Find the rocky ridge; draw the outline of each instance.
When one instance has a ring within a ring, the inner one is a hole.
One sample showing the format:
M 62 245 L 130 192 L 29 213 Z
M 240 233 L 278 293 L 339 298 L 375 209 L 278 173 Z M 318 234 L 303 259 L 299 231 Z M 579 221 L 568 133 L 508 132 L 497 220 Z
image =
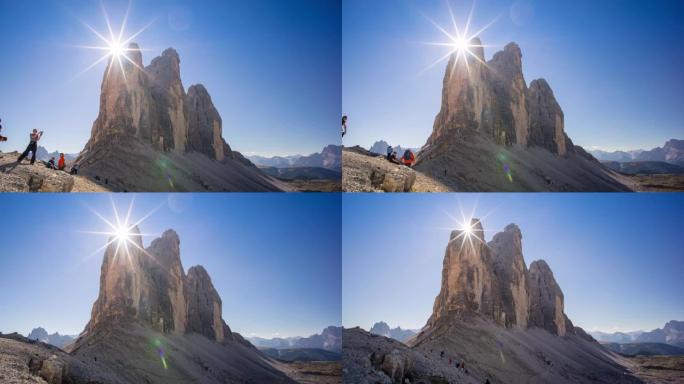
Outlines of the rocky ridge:
M 441 107 L 435 118 L 432 132 L 418 155 L 415 168 L 448 186 L 451 190 L 468 191 L 626 191 L 634 189 L 633 183 L 604 166 L 579 146 L 575 146 L 565 131 L 563 112 L 548 82 L 543 79 L 535 79 L 527 86 L 522 70 L 522 51 L 516 43 L 510 43 L 486 62 L 480 40 L 476 38 L 471 41 L 474 57 L 463 58 L 454 53 L 448 62 L 443 81 Z
M 91 177 L 107 178 L 114 189 L 129 191 L 251 191 L 280 190 L 283 186 L 261 172 L 238 152 L 232 150 L 223 138 L 222 120 L 206 88 L 200 84 L 191 85 L 186 94 L 180 76 L 180 57 L 173 48 L 166 49 L 161 56 L 155 58 L 144 68 L 140 47 L 132 42 L 127 53 L 131 60 L 124 60 L 121 68 L 115 60 L 110 60 L 102 80 L 99 113 L 92 127 L 91 136 L 76 161 L 82 173 Z
M 563 336 L 569 333 L 585 336 L 584 331 L 574 327 L 564 312 L 564 296 L 548 264 L 542 260 L 534 261 L 527 269 L 522 252 L 522 234 L 518 226 L 511 224 L 506 227 L 503 232 L 497 233 L 489 243 L 485 242 L 484 233 L 481 222 L 477 219 L 472 219 L 469 228 L 452 231 L 443 262 L 442 287 L 435 301 L 432 315 L 428 321 L 426 328 L 436 326 L 443 320 L 466 313 L 477 313 L 501 326 L 509 328 L 515 327 L 523 329 L 534 327 L 542 328 L 555 335 Z
M 185 274 L 180 257 L 180 239 L 174 230 L 168 230 L 145 248 L 139 231 L 136 226 L 131 232 L 127 248 L 116 239 L 105 250 L 101 270 L 99 294 L 93 306 L 90 320 L 79 337 L 67 350 L 73 358 L 87 361 L 91 359 L 117 378 L 116 383 L 159 383 L 199 381 L 210 383 L 255 382 L 292 383 L 291 379 L 275 368 L 273 362 L 237 333 L 233 333 L 222 317 L 222 302 L 206 270 L 201 266 L 193 266 Z

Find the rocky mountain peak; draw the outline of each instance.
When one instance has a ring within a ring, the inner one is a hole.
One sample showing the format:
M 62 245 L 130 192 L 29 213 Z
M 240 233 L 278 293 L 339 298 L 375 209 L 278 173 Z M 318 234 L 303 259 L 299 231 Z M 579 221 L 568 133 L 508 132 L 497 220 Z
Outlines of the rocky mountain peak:
M 568 332 L 575 332 L 575 328 L 564 313 L 563 294 L 554 277 L 548 264 L 542 260 L 534 261 L 528 269 L 524 260 L 522 246 L 522 232 L 516 224 L 509 224 L 503 231 L 496 234 L 489 243 L 484 243 L 482 224 L 478 219 L 472 219 L 470 231 L 456 230 L 451 233 L 443 264 L 441 289 L 434 303 L 432 315 L 428 321 L 428 326 L 434 326 L 443 321 L 449 321 L 452 315 L 477 314 L 486 317 L 503 326 L 520 328 L 537 327 L 543 328 L 561 337 Z
M 128 51 L 126 52 L 126 56 L 128 56 L 131 60 L 136 65 L 140 68 L 143 68 L 143 64 L 142 55 L 140 48 L 138 44 L 134 42 L 130 42 L 128 46 Z M 127 62 L 127 60 L 125 60 L 121 62 Z
M 522 66 L 522 51 L 516 43 L 511 42 L 493 56 L 491 60 L 485 65 L 472 58 L 468 62 L 468 68 L 464 63 L 455 66 L 456 54 L 452 56 L 447 66 L 443 83 L 441 108 L 435 119 L 432 133 L 426 144 L 428 147 L 452 136 L 458 139 L 468 132 L 479 132 L 496 144 L 504 146 L 539 146 L 561 156 L 574 149 L 564 131 L 564 115 L 547 82 L 542 79 L 533 81 L 528 88 L 523 75 Z M 484 61 L 483 48 L 470 49 Z
M 130 245 L 126 246 L 116 241 L 108 246 L 103 261 L 100 280 L 100 293 L 94 305 L 90 321 L 86 327 L 86 333 L 118 324 L 137 323 L 160 332 L 179 334 L 190 333 L 199 333 L 213 340 L 221 342 L 230 331 L 229 327 L 222 321 L 222 305 L 221 300 L 206 270 L 201 266 L 193 266 L 185 275 L 180 257 L 180 238 L 174 230 L 167 230 L 158 238 L 153 241 L 147 249 L 143 248 L 142 240 L 136 227 L 135 243 L 139 246 Z
M 546 329 L 555 334 L 561 336 L 566 335 L 566 322 L 564 312 L 564 297 L 548 264 L 543 260 L 538 260 L 531 263 L 529 271 L 529 303 L 530 307 L 529 326 L 535 326 Z
M 210 339 L 220 342 L 224 340 L 224 331 L 222 319 L 222 302 L 206 270 L 201 266 L 194 266 L 187 272 L 185 296 L 187 316 L 187 332 L 192 332 L 201 334 Z
M 104 75 L 101 89 L 100 112 L 93 125 L 90 139 L 78 160 L 85 172 L 89 166 L 97 164 L 97 160 L 88 161 L 89 156 L 96 152 L 105 152 L 115 145 L 123 144 L 130 148 L 130 141 L 134 140 L 150 146 L 154 150 L 165 152 L 172 151 L 182 154 L 190 151 L 203 153 L 213 159 L 221 161 L 226 157 L 233 158 L 230 148 L 223 140 L 222 135 L 221 119 L 206 89 L 201 85 L 192 86 L 186 95 L 180 76 L 180 58 L 178 52 L 171 48 L 166 49 L 161 55 L 153 59 L 143 70 L 142 55 L 136 43 L 130 43 L 135 50 L 126 54 L 136 63 L 136 66 L 124 59 L 124 73 L 120 71 L 118 62 L 111 61 Z

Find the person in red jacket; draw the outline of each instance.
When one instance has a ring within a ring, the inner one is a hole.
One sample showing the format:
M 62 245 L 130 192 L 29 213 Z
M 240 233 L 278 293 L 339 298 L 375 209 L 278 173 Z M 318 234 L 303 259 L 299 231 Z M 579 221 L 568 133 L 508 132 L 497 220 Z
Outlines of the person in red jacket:
M 411 150 L 407 149 L 401 159 L 401 163 L 409 167 L 413 166 L 412 165 L 415 161 L 415 156 Z
M 66 165 L 65 162 L 64 153 L 60 153 L 60 157 L 58 161 L 58 170 L 64 170 Z

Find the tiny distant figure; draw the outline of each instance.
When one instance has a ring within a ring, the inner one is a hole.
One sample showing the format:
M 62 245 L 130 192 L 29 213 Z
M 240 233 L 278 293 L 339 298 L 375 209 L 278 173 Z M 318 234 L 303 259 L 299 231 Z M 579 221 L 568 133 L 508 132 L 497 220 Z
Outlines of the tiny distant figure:
M 46 167 L 50 169 L 57 169 L 57 168 L 55 164 L 55 158 L 53 157 L 51 157 L 48 162 L 47 161 Z
M 412 165 L 415 161 L 415 156 L 411 150 L 407 149 L 401 159 L 401 163 L 409 167 L 413 166 Z
M 64 153 L 60 153 L 60 157 L 58 163 L 58 170 L 65 170 L 66 164 L 65 158 L 64 157 Z
M 485 384 L 491 384 L 489 379 L 486 379 Z
M 393 148 L 390 146 L 387 147 L 386 156 L 387 160 L 391 161 L 391 157 L 393 152 Z
M 348 119 L 347 115 L 343 115 L 342 117 L 341 130 L 341 134 L 343 138 L 347 132 L 347 119 Z
M 442 350 L 440 353 L 440 358 L 444 358 L 445 352 Z
M 1 121 L 2 121 L 0 118 L 0 142 L 2 142 L 7 141 L 7 137 L 1 135 L 2 127 Z
M 73 164 L 75 165 L 72 165 L 70 172 L 71 175 L 77 175 L 78 173 L 78 164 Z
M 37 128 L 33 130 L 30 134 L 30 141 L 26 149 L 20 156 L 17 161 L 19 163 L 25 158 L 27 157 L 29 152 L 32 152 L 31 164 L 34 164 L 36 159 L 37 144 L 43 135 L 43 131 L 38 132 Z

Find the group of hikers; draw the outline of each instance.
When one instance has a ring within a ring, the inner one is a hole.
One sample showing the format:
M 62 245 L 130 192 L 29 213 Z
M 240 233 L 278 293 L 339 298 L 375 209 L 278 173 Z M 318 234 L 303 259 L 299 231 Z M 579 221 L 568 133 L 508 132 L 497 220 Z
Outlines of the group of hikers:
M 20 163 L 31 154 L 30 165 L 35 164 L 38 148 L 38 144 L 44 133 L 44 131 L 38 131 L 37 129 L 33 129 L 29 135 L 29 143 L 23 153 L 17 158 L 17 163 Z M 55 162 L 55 157 L 51 157 L 46 163 L 46 167 L 50 169 L 57 170 L 66 171 L 66 161 L 64 153 L 60 153 L 57 162 Z M 70 174 L 78 174 L 78 167 L 75 163 L 70 170 Z M 7 141 L 6 137 L 0 135 L 0 141 Z M 0 124 L 0 132 L 2 128 Z
M 396 151 L 390 146 L 388 146 L 386 155 L 386 159 L 392 163 L 404 165 L 410 167 L 415 163 L 416 159 L 415 154 L 409 149 L 405 150 L 401 157 L 398 157 Z M 347 126 L 348 116 L 343 114 L 341 121 L 341 134 L 342 138 L 346 135 L 347 131 Z
M 400 159 L 397 158 L 397 152 L 390 146 L 388 146 L 386 155 L 386 159 L 391 162 L 397 164 L 401 164 L 410 167 L 414 164 L 416 159 L 414 153 L 410 149 L 406 149 Z

